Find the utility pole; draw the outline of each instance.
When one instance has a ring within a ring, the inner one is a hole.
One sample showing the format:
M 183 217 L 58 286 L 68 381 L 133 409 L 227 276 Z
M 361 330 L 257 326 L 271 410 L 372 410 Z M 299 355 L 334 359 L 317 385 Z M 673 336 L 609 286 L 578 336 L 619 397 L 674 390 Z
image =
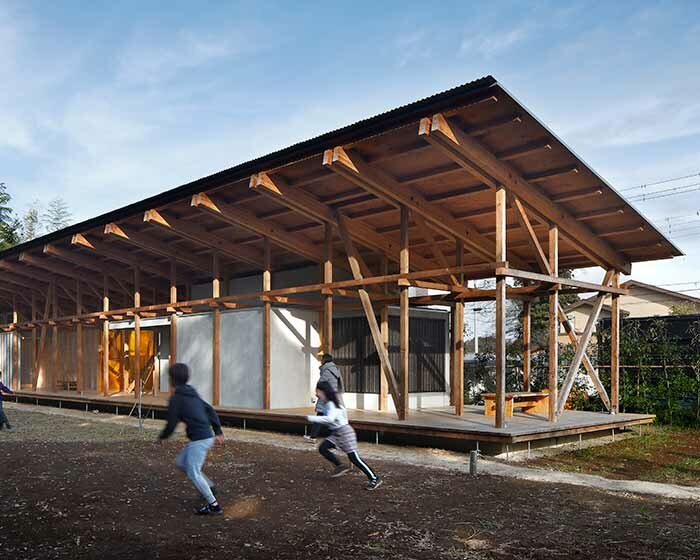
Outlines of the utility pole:
M 474 316 L 474 352 L 475 356 L 479 352 L 478 347 L 478 336 L 477 315 L 484 308 L 478 307 L 473 308 Z

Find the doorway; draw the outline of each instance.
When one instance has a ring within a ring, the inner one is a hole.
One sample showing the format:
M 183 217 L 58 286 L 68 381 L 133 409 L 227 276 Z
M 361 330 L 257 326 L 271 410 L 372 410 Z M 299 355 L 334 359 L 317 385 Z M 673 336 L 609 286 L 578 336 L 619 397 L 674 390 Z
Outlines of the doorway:
M 129 329 L 110 330 L 109 335 L 109 364 L 108 393 L 137 393 L 136 381 L 137 377 L 135 367 L 137 351 L 139 358 L 144 394 L 154 394 L 154 387 L 159 387 L 159 362 L 156 358 L 159 352 L 158 345 L 159 338 L 155 330 L 142 328 L 140 332 L 140 344 L 137 350 L 136 345 L 135 330 Z M 99 382 L 99 391 L 103 390 L 103 381 L 100 375 Z

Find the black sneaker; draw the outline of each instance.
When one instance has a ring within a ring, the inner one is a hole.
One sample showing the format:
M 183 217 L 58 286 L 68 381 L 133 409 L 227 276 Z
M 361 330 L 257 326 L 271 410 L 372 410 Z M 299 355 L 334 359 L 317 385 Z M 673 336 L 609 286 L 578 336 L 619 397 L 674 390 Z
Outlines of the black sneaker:
M 335 468 L 335 469 L 331 477 L 334 478 L 342 476 L 348 473 L 351 469 L 350 465 L 340 465 Z
M 199 515 L 219 515 L 223 514 L 223 510 L 219 504 L 215 505 L 207 504 L 195 512 Z
M 7 424 L 6 427 L 7 427 L 7 431 L 10 432 L 14 432 L 14 428 L 11 425 Z
M 372 491 L 377 489 L 383 483 L 383 479 L 381 477 L 377 477 L 376 479 L 369 481 L 368 485 L 367 486 L 367 490 Z

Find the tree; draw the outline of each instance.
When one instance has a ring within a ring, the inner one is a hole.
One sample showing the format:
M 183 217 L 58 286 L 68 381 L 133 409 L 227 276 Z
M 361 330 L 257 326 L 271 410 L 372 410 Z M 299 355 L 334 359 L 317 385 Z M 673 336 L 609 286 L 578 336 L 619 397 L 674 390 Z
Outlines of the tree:
M 22 217 L 21 224 L 21 241 L 29 241 L 39 236 L 41 231 L 41 208 L 39 200 L 35 200 L 27 209 Z
M 10 207 L 11 196 L 7 190 L 5 183 L 0 183 L 0 250 L 4 250 L 18 243 L 19 241 L 19 233 L 20 225 L 18 220 L 14 217 L 12 208 Z
M 671 306 L 671 315 L 679 316 L 686 315 L 696 314 L 700 312 L 700 305 L 696 303 L 692 302 L 681 302 Z
M 61 197 L 56 197 L 49 201 L 47 208 L 42 217 L 42 220 L 45 228 L 48 233 L 59 230 L 65 227 L 70 223 L 72 216 L 65 201 Z

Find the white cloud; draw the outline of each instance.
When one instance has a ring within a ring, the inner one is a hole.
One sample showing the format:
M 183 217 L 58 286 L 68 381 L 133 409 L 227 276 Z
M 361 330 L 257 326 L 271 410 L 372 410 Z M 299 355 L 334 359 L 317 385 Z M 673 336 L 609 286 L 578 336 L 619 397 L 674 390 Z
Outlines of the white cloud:
M 532 32 L 532 25 L 524 25 L 505 30 L 489 30 L 465 37 L 462 41 L 460 47 L 460 54 L 464 56 L 476 54 L 486 58 L 490 58 L 498 55 L 510 49 L 517 44 L 528 39 Z
M 246 38 L 240 30 L 228 30 L 217 37 L 201 37 L 191 31 L 179 31 L 167 40 L 154 41 L 144 34 L 133 39 L 119 57 L 117 65 L 117 79 L 134 84 L 155 84 L 171 80 L 183 71 L 203 66 L 215 61 L 236 56 L 243 50 Z
M 700 134 L 700 103 L 684 93 L 626 99 L 624 103 L 617 104 L 612 108 L 587 116 L 586 122 L 581 122 L 575 128 L 567 130 L 565 135 L 590 144 L 595 143 L 601 146 L 628 146 L 670 140 Z

